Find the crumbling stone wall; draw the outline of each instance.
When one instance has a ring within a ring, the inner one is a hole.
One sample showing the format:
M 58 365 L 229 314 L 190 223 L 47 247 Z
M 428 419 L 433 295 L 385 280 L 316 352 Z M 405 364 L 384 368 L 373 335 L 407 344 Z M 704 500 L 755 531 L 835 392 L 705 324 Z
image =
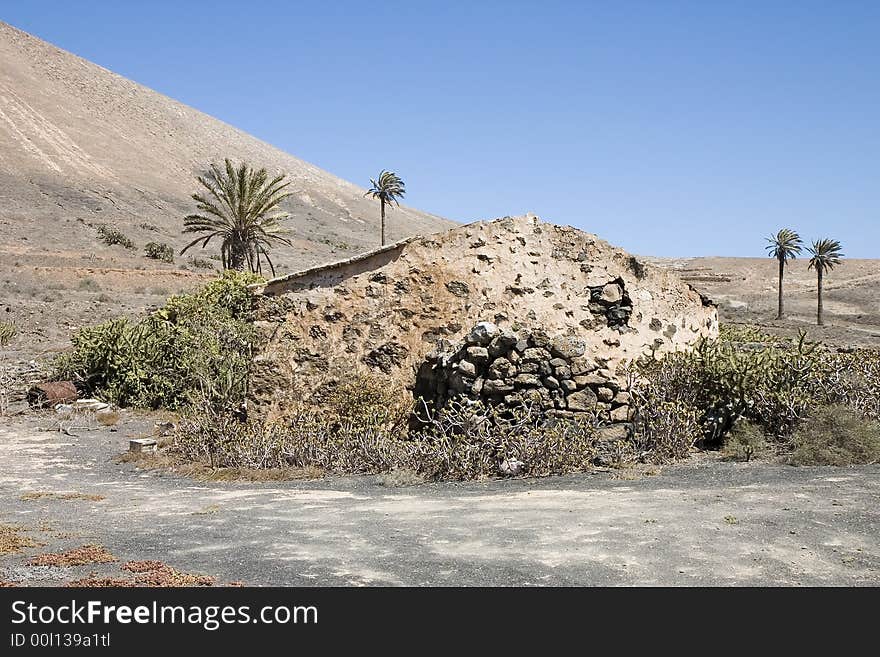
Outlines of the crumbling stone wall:
M 446 406 L 450 399 L 462 397 L 483 401 L 501 410 L 525 408 L 544 416 L 570 418 L 586 413 L 604 423 L 622 423 L 629 419 L 629 396 L 625 385 L 607 366 L 607 359 L 588 356 L 586 340 L 562 334 L 551 336 L 540 329 L 518 334 L 508 330 L 501 330 L 494 323 L 483 322 L 476 325 L 467 335 L 462 343 L 449 347 L 443 343 L 439 351 L 430 353 L 417 372 L 413 395 L 425 403 L 416 407 L 417 420 L 427 421 L 433 412 Z
M 354 258 L 287 276 L 254 287 L 258 326 L 264 338 L 252 371 L 251 388 L 254 401 L 283 410 L 286 400 L 306 396 L 329 378 L 345 378 L 356 372 L 375 375 L 403 392 L 412 391 L 425 358 L 443 339 L 449 344 L 460 343 L 477 323 L 487 321 L 504 331 L 533 337 L 542 331 L 552 337 L 564 336 L 585 345 L 583 357 L 599 366 L 593 371 L 616 372 L 619 366 L 647 354 L 690 348 L 700 338 L 718 335 L 716 307 L 670 271 L 649 264 L 581 230 L 546 223 L 532 216 L 474 223 L 426 237 L 412 238 Z M 616 388 L 601 387 L 622 391 L 623 381 L 615 377 Z

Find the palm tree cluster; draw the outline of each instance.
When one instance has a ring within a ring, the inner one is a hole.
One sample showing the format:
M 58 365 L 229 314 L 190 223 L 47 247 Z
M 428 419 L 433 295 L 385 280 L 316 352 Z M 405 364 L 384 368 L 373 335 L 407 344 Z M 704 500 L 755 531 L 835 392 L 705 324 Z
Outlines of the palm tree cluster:
M 270 178 L 265 168 L 256 170 L 244 161 L 236 167 L 227 157 L 223 169 L 212 162 L 206 175 L 197 177 L 198 182 L 206 191 L 193 194 L 199 212 L 184 217 L 184 233 L 200 233 L 199 237 L 188 244 L 181 250 L 181 255 L 197 244 L 204 248 L 216 237 L 220 242 L 223 268 L 243 271 L 247 267 L 252 273 L 261 273 L 264 258 L 274 275 L 274 266 L 269 256 L 270 248 L 278 244 L 290 246 L 292 242 L 284 236 L 285 230 L 281 224 L 290 215 L 280 209 L 281 204 L 290 194 L 286 189 L 289 185 L 284 174 Z M 382 169 L 376 180 L 371 179 L 371 188 L 364 194 L 379 200 L 381 217 L 380 244 L 385 245 L 386 205 L 399 204 L 399 199 L 405 195 L 405 183 L 396 173 Z
M 221 256 L 224 269 L 244 270 L 246 266 L 252 273 L 261 273 L 264 258 L 274 275 L 274 266 L 269 256 L 269 249 L 276 244 L 291 245 L 291 241 L 282 235 L 287 231 L 280 224 L 290 215 L 279 209 L 281 202 L 291 194 L 285 191 L 289 184 L 282 173 L 270 179 L 265 168 L 256 170 L 243 161 L 237 168 L 227 158 L 224 169 L 212 163 L 207 174 L 196 179 L 207 191 L 192 195 L 200 212 L 184 217 L 184 233 L 204 233 L 181 250 L 181 254 L 199 243 L 204 249 L 215 236 L 221 241 Z
M 825 238 L 814 241 L 807 249 L 811 256 L 807 267 L 817 272 L 817 325 L 823 325 L 823 283 L 824 275 L 840 263 L 843 257 L 840 241 Z M 769 256 L 777 259 L 779 264 L 778 285 L 778 306 L 777 319 L 784 319 L 783 281 L 785 268 L 789 260 L 795 259 L 802 251 L 802 241 L 798 233 L 790 229 L 784 228 L 767 238 L 769 244 L 765 247 Z

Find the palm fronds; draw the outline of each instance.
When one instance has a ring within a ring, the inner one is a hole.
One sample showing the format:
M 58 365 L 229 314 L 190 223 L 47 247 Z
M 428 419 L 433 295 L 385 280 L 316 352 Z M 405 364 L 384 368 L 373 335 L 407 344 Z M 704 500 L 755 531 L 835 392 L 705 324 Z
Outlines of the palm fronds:
M 840 264 L 842 258 L 844 257 L 841 251 L 842 246 L 839 241 L 825 238 L 826 239 L 817 240 L 807 249 L 811 256 L 808 269 L 814 269 L 823 273 L 833 269 L 835 265 Z
M 290 194 L 286 189 L 289 185 L 282 173 L 270 179 L 265 168 L 256 170 L 244 161 L 237 167 L 227 158 L 223 169 L 212 163 L 207 174 L 196 178 L 205 191 L 191 195 L 197 206 L 198 212 L 184 217 L 184 233 L 203 233 L 181 250 L 181 254 L 198 244 L 204 249 L 215 237 L 221 240 L 221 257 L 224 269 L 245 269 L 260 274 L 264 258 L 274 275 L 274 267 L 268 252 L 276 244 L 292 245 L 290 240 L 283 236 L 287 231 L 280 225 L 290 215 L 280 209 L 280 205 Z
M 765 248 L 768 252 L 769 257 L 772 257 L 784 262 L 790 259 L 795 259 L 802 250 L 802 241 L 798 233 L 790 229 L 782 228 L 776 235 L 772 235 L 766 239 L 769 243 Z

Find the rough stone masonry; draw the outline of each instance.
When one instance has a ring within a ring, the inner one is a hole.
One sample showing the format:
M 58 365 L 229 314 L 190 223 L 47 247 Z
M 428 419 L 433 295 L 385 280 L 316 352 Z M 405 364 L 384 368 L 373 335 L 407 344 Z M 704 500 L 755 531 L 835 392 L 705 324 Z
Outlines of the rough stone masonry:
M 565 381 L 577 383 L 575 376 L 602 376 L 605 383 L 586 386 L 613 412 L 616 396 L 626 388 L 617 367 L 644 355 L 689 348 L 701 337 L 718 335 L 717 308 L 671 271 L 651 265 L 581 230 L 543 222 L 533 215 L 470 224 L 425 237 L 415 237 L 351 259 L 280 277 L 253 288 L 263 344 L 251 376 L 251 397 L 271 412 L 283 413 L 286 402 L 305 398 L 331 379 L 342 379 L 356 373 L 372 374 L 390 386 L 413 392 L 427 357 L 455 347 L 481 322 L 490 322 L 501 334 L 533 343 L 525 349 L 546 349 L 551 357 L 535 360 L 549 368 L 578 366 L 570 358 L 582 359 L 591 370 L 568 376 L 545 373 L 541 388 Z M 542 335 L 559 344 L 568 339 L 580 353 L 569 357 L 542 344 Z M 516 352 L 523 363 L 534 362 L 513 346 L 504 359 Z M 535 374 L 529 365 L 515 376 Z M 568 359 L 567 364 L 553 363 L 554 358 Z
M 429 354 L 417 372 L 413 395 L 422 401 L 415 406 L 414 427 L 429 420 L 435 411 L 446 406 L 451 399 L 460 397 L 483 401 L 501 411 L 523 409 L 549 417 L 573 418 L 584 414 L 602 424 L 623 423 L 629 420 L 629 396 L 627 385 L 606 367 L 607 358 L 586 356 L 587 344 L 585 340 L 567 335 L 550 336 L 541 330 L 518 334 L 500 329 L 493 323 L 481 322 L 470 331 L 461 344 L 448 348 L 443 340 L 438 346 L 438 351 Z

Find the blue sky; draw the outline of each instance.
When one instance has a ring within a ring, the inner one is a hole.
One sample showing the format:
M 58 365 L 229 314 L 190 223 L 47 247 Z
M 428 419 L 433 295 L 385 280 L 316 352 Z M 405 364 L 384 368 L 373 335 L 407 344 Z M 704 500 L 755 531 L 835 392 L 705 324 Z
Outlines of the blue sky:
M 548 220 L 586 229 L 632 251 L 652 255 L 762 255 L 764 236 L 784 225 L 799 230 L 806 240 L 827 236 L 841 239 L 848 257 L 880 257 L 880 2 L 821 2 L 545 1 L 399 2 L 196 1 L 0 0 L 0 19 L 241 128 L 297 156 L 364 186 L 382 167 L 396 170 L 407 181 L 408 204 L 461 221 L 532 212 Z

